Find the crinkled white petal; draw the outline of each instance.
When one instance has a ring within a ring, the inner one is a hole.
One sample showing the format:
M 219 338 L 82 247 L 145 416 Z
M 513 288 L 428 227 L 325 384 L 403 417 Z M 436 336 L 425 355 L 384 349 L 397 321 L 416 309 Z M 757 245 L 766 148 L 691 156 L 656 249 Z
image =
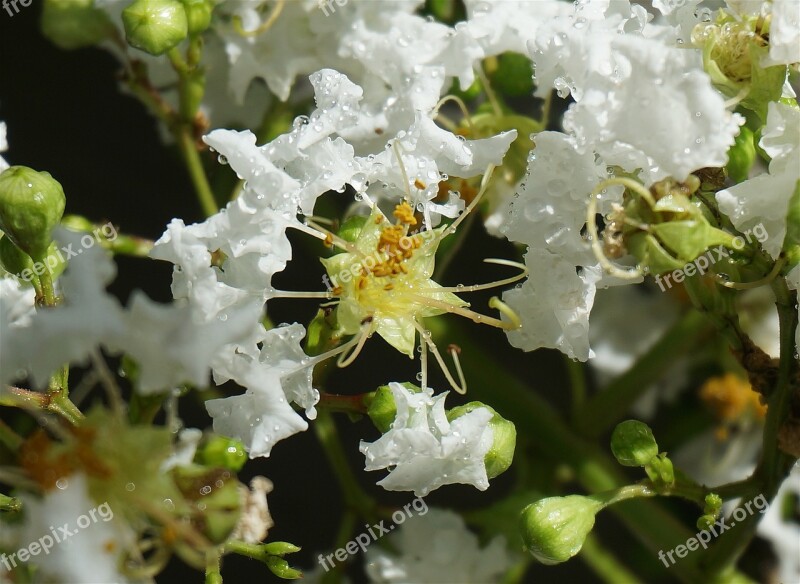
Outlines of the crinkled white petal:
M 541 132 L 535 136 L 535 148 L 529 155 L 528 167 L 524 181 L 520 184 L 517 197 L 509 200 L 499 211 L 503 216 L 500 232 L 510 240 L 528 245 L 535 250 L 547 250 L 576 265 L 581 265 L 595 261 L 588 244 L 580 234 L 586 222 L 586 212 L 591 192 L 599 182 L 607 178 L 605 165 L 599 163 L 592 152 L 581 153 L 576 149 L 572 138 L 559 132 Z
M 791 64 L 800 62 L 800 8 L 796 0 L 773 0 L 771 4 L 772 16 L 769 33 L 769 58 L 764 60 L 763 66 L 781 64 Z
M 67 478 L 65 487 L 52 490 L 39 499 L 29 495 L 21 495 L 25 511 L 25 520 L 19 531 L 18 540 L 22 546 L 37 541 L 44 536 L 52 536 L 53 531 L 65 535 L 52 526 L 67 526 L 72 536 L 54 544 L 48 553 L 41 553 L 30 559 L 37 566 L 40 575 L 54 581 L 81 584 L 95 584 L 99 582 L 123 583 L 130 581 L 120 572 L 119 565 L 127 549 L 134 544 L 134 533 L 118 519 L 114 520 L 114 515 L 123 513 L 122 509 L 112 509 L 102 502 L 95 502 L 89 497 L 87 480 L 83 474 L 74 474 Z M 78 519 L 81 515 L 90 520 L 85 528 L 78 528 Z M 96 521 L 92 521 L 89 512 L 95 510 Z
M 424 511 L 407 519 L 400 528 L 389 536 L 392 551 L 373 545 L 366 552 L 366 573 L 373 584 L 399 584 L 412 582 L 416 584 L 439 584 L 447 582 L 486 584 L 500 582 L 506 571 L 512 566 L 514 559 L 507 549 L 506 539 L 498 535 L 482 548 L 476 535 L 468 530 L 462 518 L 452 511 L 426 507 Z
M 253 304 L 242 310 L 237 310 L 226 319 L 206 322 L 195 318 L 192 307 L 187 304 L 162 305 L 152 301 L 140 291 L 135 291 L 126 314 L 126 332 L 118 347 L 138 363 L 137 390 L 144 394 L 165 391 L 186 382 L 198 387 L 207 387 L 210 381 L 210 365 L 213 358 L 219 354 L 224 346 L 246 337 L 261 314 L 261 304 Z
M 24 329 L 30 326 L 31 320 L 35 313 L 35 293 L 33 287 L 12 276 L 6 275 L 0 279 L 0 336 L 0 394 L 5 388 L 5 384 L 16 378 L 24 377 L 28 351 L 33 349 L 29 343 L 19 342 L 24 336 Z M 16 333 L 14 329 L 23 329 L 22 335 Z
M 448 423 L 444 409 L 444 403 L 447 393 L 434 397 L 430 388 L 416 394 L 397 383 L 389 383 L 397 408 L 397 414 L 390 430 L 374 443 L 361 442 L 360 451 L 365 455 L 367 471 L 391 468 L 389 475 L 377 483 L 388 490 L 414 491 L 417 496 L 424 496 L 443 485 L 457 483 L 470 484 L 482 491 L 489 487 L 484 460 L 486 454 L 492 445 L 493 433 L 489 424 L 493 414 L 486 408 L 478 408 Z
M 231 351 L 216 358 L 212 364 L 216 382 L 220 383 L 232 379 L 247 390 L 244 394 L 206 402 L 207 410 L 214 420 L 214 432 L 242 440 L 252 458 L 269 455 L 272 447 L 280 440 L 306 429 L 308 423 L 290 407 L 291 401 L 304 409 L 307 417 L 313 420 L 316 416 L 315 404 L 319 401 L 319 393 L 312 385 L 313 361 L 306 356 L 299 343 L 305 335 L 305 328 L 297 323 L 265 331 L 258 340 L 262 344 L 261 353 L 254 358 L 239 351 Z
M 530 248 L 525 257 L 525 263 L 531 273 L 523 284 L 503 293 L 503 300 L 521 319 L 522 327 L 507 333 L 509 341 L 512 345 L 525 351 L 531 351 L 542 347 L 558 349 L 571 358 L 585 361 L 595 355 L 589 345 L 589 314 L 593 305 L 597 282 L 601 279 L 601 268 L 591 266 L 585 267 L 577 274 L 575 264 L 549 252 Z
M 786 220 L 789 202 L 800 178 L 800 113 L 796 109 L 781 103 L 769 103 L 767 121 L 760 144 L 772 158 L 769 167 L 769 173 L 762 174 L 717 193 L 716 198 L 720 208 L 740 231 L 751 230 L 761 224 L 766 231 L 768 238 L 761 244 L 772 257 L 777 258 L 782 248 L 786 230 Z

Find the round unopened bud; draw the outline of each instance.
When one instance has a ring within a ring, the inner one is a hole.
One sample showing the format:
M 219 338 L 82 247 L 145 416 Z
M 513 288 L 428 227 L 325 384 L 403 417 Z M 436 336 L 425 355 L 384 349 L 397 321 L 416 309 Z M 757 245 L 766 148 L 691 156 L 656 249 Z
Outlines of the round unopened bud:
M 199 463 L 207 467 L 225 468 L 237 472 L 241 469 L 248 459 L 244 446 L 240 441 L 230 438 L 222 436 L 210 436 L 198 449 L 194 459 Z
M 514 97 L 530 96 L 533 92 L 533 65 L 531 61 L 527 56 L 513 52 L 506 52 L 498 57 L 498 66 L 492 78 L 493 84 L 498 90 L 506 95 Z
M 114 31 L 114 27 L 106 13 L 94 7 L 94 0 L 45 0 L 41 16 L 41 26 L 43 35 L 61 49 L 68 50 L 95 45 L 111 35 Z
M 0 174 L 0 228 L 15 245 L 36 261 L 43 260 L 52 241 L 52 232 L 61 220 L 65 206 L 65 197 L 62 185 L 46 172 L 38 172 L 25 166 L 12 166 Z
M 382 433 L 386 433 L 391 427 L 395 419 L 397 412 L 396 404 L 390 387 L 386 385 L 378 388 L 369 401 L 367 413 L 370 418 L 378 430 Z M 421 392 L 420 388 L 409 382 L 401 383 L 407 389 L 415 393 Z
M 187 15 L 183 4 L 178 0 L 136 0 L 124 9 L 122 16 L 127 40 L 130 45 L 153 55 L 160 55 L 175 47 L 188 36 L 188 26 Z
M 490 411 L 492 415 L 489 425 L 493 432 L 493 442 L 484 459 L 488 478 L 493 478 L 505 472 L 510 466 L 513 459 L 516 443 L 516 429 L 514 423 L 505 419 L 492 408 L 478 401 L 454 408 L 447 412 L 449 422 L 478 408 L 484 408 Z
M 573 495 L 564 497 L 552 497 L 543 499 L 526 507 L 521 513 L 521 533 L 525 548 L 540 562 L 547 565 L 559 564 L 568 560 L 579 552 L 586 537 L 594 526 L 595 516 L 604 506 L 603 502 L 590 497 Z
M 182 0 L 186 14 L 189 34 L 194 35 L 204 32 L 210 26 L 214 4 L 208 0 Z
M 617 425 L 611 436 L 611 450 L 618 461 L 625 466 L 641 467 L 647 464 L 658 455 L 658 446 L 650 428 L 642 422 L 635 420 L 628 420 Z
M 351 242 L 355 242 L 360 234 L 367 220 L 367 217 L 355 215 L 348 218 L 344 221 L 337 232 L 337 235 L 346 241 Z

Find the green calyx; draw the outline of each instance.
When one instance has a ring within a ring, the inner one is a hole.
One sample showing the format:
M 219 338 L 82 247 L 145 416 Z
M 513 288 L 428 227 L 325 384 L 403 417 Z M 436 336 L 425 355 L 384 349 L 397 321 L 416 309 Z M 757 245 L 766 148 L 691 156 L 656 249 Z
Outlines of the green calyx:
M 61 49 L 70 50 L 95 45 L 114 34 L 114 27 L 107 14 L 94 6 L 94 0 L 45 0 L 41 16 L 41 27 L 43 35 Z
M 545 498 L 527 506 L 522 512 L 520 520 L 521 534 L 526 550 L 530 552 L 537 561 L 549 565 L 565 562 L 577 554 L 582 547 L 586 537 L 591 531 L 595 522 L 595 515 L 605 506 L 605 502 L 596 498 L 577 495 Z
M 45 262 L 34 262 L 31 257 L 21 250 L 7 237 L 0 237 L 0 265 L 7 273 L 12 274 L 24 282 L 39 287 L 39 277 L 44 273 L 45 267 L 49 270 L 54 281 L 66 268 L 66 262 L 60 253 L 55 243 L 51 243 L 47 251 Z
M 382 433 L 386 433 L 391 427 L 395 419 L 397 412 L 396 404 L 391 389 L 387 384 L 379 387 L 374 393 L 369 402 L 367 413 L 375 426 Z M 409 382 L 401 383 L 405 388 L 414 393 L 419 393 L 423 390 L 417 386 Z
M 62 186 L 48 172 L 38 172 L 25 166 L 12 166 L 0 174 L 0 228 L 13 243 L 35 261 L 43 261 L 52 242 L 52 231 L 59 224 L 65 208 L 65 196 Z
M 178 0 L 136 0 L 123 11 L 122 16 L 127 40 L 130 45 L 153 55 L 162 55 L 179 44 L 189 35 L 189 25 L 186 11 L 182 2 Z
M 195 462 L 204 466 L 214 468 L 223 468 L 237 473 L 244 465 L 248 459 L 244 446 L 241 442 L 235 439 L 222 436 L 215 436 L 207 437 L 199 447 L 195 456 Z
M 189 35 L 197 35 L 207 30 L 211 23 L 212 15 L 214 7 L 214 3 L 209 0 L 182 0 L 186 14 L 188 31 Z
M 494 478 L 507 470 L 512 463 L 516 444 L 516 429 L 514 423 L 505 419 L 492 408 L 480 402 L 475 401 L 452 409 L 447 412 L 447 417 L 450 422 L 478 408 L 485 408 L 491 412 L 492 416 L 489 425 L 493 432 L 493 442 L 491 447 L 484 458 L 488 478 Z

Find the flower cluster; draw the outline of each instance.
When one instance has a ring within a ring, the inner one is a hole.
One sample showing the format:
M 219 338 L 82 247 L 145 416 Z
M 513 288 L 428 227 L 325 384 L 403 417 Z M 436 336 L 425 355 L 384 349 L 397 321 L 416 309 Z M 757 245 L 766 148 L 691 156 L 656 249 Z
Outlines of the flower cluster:
M 18 420 L 0 423 L 0 460 L 15 460 L 19 468 L 0 475 L 16 491 L 0 497 L 0 511 L 15 516 L 13 533 L 0 549 L 23 546 L 51 520 L 107 500 L 117 515 L 76 543 L 36 562 L 41 575 L 73 581 L 141 581 L 159 573 L 173 555 L 220 584 L 223 556 L 236 553 L 261 561 L 279 578 L 301 577 L 283 556 L 300 551 L 293 543 L 265 540 L 274 524 L 265 499 L 274 482 L 258 476 L 247 486 L 236 477 L 244 464 L 259 465 L 289 439 L 313 426 L 338 476 L 346 505 L 343 530 L 386 511 L 351 473 L 331 412 L 373 421 L 359 441 L 365 471 L 382 471 L 378 487 L 422 496 L 458 483 L 481 490 L 523 458 L 503 499 L 466 516 L 492 542 L 482 549 L 457 513 L 434 510 L 391 537 L 395 552 L 368 550 L 365 572 L 373 582 L 497 581 L 523 577 L 528 562 L 561 563 L 581 552 L 600 573 L 629 573 L 591 534 L 596 513 L 630 497 L 679 496 L 698 504 L 701 530 L 727 510 L 722 499 L 784 496 L 779 487 L 800 455 L 800 420 L 797 416 L 800 264 L 800 111 L 796 97 L 800 56 L 800 11 L 795 0 L 652 1 L 650 10 L 628 0 L 441 0 L 352 0 L 327 11 L 315 0 L 45 0 L 40 18 L 43 35 L 61 49 L 102 46 L 119 62 L 121 89 L 157 119 L 164 143 L 180 152 L 205 218 L 163 217 L 164 230 L 154 241 L 115 231 L 113 240 L 84 217 L 63 214 L 74 199 L 51 174 L 0 162 L 0 317 L 0 407 L 20 410 Z M 554 348 L 565 356 L 573 389 L 572 417 L 564 421 L 537 390 L 546 376 L 528 374 L 524 352 Z M 171 302 L 159 304 L 138 288 L 123 302 L 110 291 L 121 255 L 171 268 Z M 415 383 L 380 359 L 378 388 L 347 372 L 368 344 L 417 360 Z M 474 265 L 462 247 L 483 255 L 496 248 L 505 256 L 479 258 L 512 275 L 447 286 L 452 258 Z M 687 538 L 682 526 L 651 536 L 660 509 L 642 506 L 642 515 L 620 514 L 648 543 L 668 549 Z M 744 545 L 726 545 L 706 561 L 686 561 L 682 578 L 716 579 L 733 568 Z M 687 410 L 706 414 L 678 417 L 692 432 L 668 435 L 662 451 L 649 427 L 625 414 L 661 421 Z M 291 261 L 324 275 L 325 289 L 284 289 Z M 210 428 L 183 430 L 178 403 L 199 399 Z M 276 310 L 282 298 L 320 303 L 311 321 Z M 449 391 L 435 393 L 438 382 L 481 399 L 444 407 Z M 15 135 L 0 121 L 0 152 L 15 163 Z M 614 461 L 643 470 L 643 480 L 629 485 L 613 470 Z M 470 332 L 473 324 L 503 330 L 509 346 Z M 760 529 L 769 537 L 790 530 L 771 512 Z M 565 468 L 589 494 L 562 494 Z M 98 387 L 103 402 L 81 409 L 79 398 Z M 612 430 L 611 456 L 589 443 Z M 677 275 L 668 292 L 651 286 L 666 274 Z M 715 251 L 717 260 L 702 270 L 686 269 Z M 781 561 L 781 578 L 797 575 L 796 563 Z M 475 306 L 492 289 L 491 315 Z M 14 567 L 13 581 L 30 577 L 27 566 Z M 587 393 L 587 368 L 599 390 Z M 81 568 L 90 556 L 96 565 L 92 574 Z

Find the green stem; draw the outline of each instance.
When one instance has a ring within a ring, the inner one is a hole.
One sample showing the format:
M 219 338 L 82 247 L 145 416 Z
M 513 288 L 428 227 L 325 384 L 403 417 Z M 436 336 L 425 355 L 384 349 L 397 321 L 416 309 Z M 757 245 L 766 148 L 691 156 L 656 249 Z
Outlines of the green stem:
M 771 501 L 774 497 L 781 483 L 790 470 L 794 460 L 778 449 L 778 437 L 780 428 L 787 421 L 794 386 L 791 381 L 796 372 L 797 363 L 794 356 L 796 351 L 794 334 L 798 324 L 794 293 L 790 292 L 784 278 L 776 278 L 772 284 L 778 310 L 780 327 L 780 360 L 776 385 L 770 396 L 765 423 L 761 460 L 756 474 L 761 484 L 753 484 L 742 496 L 743 500 L 749 501 L 760 495 Z M 702 563 L 708 574 L 712 576 L 722 573 L 738 559 L 753 536 L 761 514 L 749 514 L 746 518 L 721 535 L 716 544 L 708 553 Z
M 677 357 L 689 352 L 709 329 L 708 323 L 703 314 L 693 310 L 682 316 L 646 354 L 639 358 L 631 368 L 615 380 L 605 389 L 588 400 L 575 415 L 575 427 L 584 435 L 593 437 L 601 434 L 623 418 L 635 401 L 647 387 L 669 370 Z
M 189 128 L 182 123 L 176 131 L 176 137 L 188 171 L 203 212 L 208 216 L 216 214 L 219 210 L 209 183 L 193 138 Z
M 340 442 L 334 419 L 331 413 L 323 409 L 318 412 L 318 416 L 313 426 L 322 446 L 333 469 L 340 486 L 345 503 L 349 508 L 356 511 L 362 517 L 368 520 L 372 520 L 376 518 L 374 510 L 375 506 L 370 496 L 365 493 L 354 476 Z
M 585 539 L 580 553 L 578 557 L 584 561 L 604 582 L 611 584 L 635 584 L 641 581 L 621 563 L 606 549 L 600 544 L 598 538 L 590 533 Z
M 223 584 L 223 579 L 221 573 L 221 569 L 220 554 L 219 550 L 215 548 L 206 552 L 206 561 L 205 584 Z
M 83 419 L 83 413 L 62 393 L 42 393 L 9 386 L 6 393 L 0 394 L 0 406 L 5 406 L 52 412 L 61 416 L 75 426 L 79 425 Z
M 51 271 L 46 261 L 41 261 L 40 263 L 43 267 L 43 273 L 39 276 L 42 289 L 43 297 L 45 306 L 52 307 L 56 306 L 57 300 L 55 293 L 53 280 Z

